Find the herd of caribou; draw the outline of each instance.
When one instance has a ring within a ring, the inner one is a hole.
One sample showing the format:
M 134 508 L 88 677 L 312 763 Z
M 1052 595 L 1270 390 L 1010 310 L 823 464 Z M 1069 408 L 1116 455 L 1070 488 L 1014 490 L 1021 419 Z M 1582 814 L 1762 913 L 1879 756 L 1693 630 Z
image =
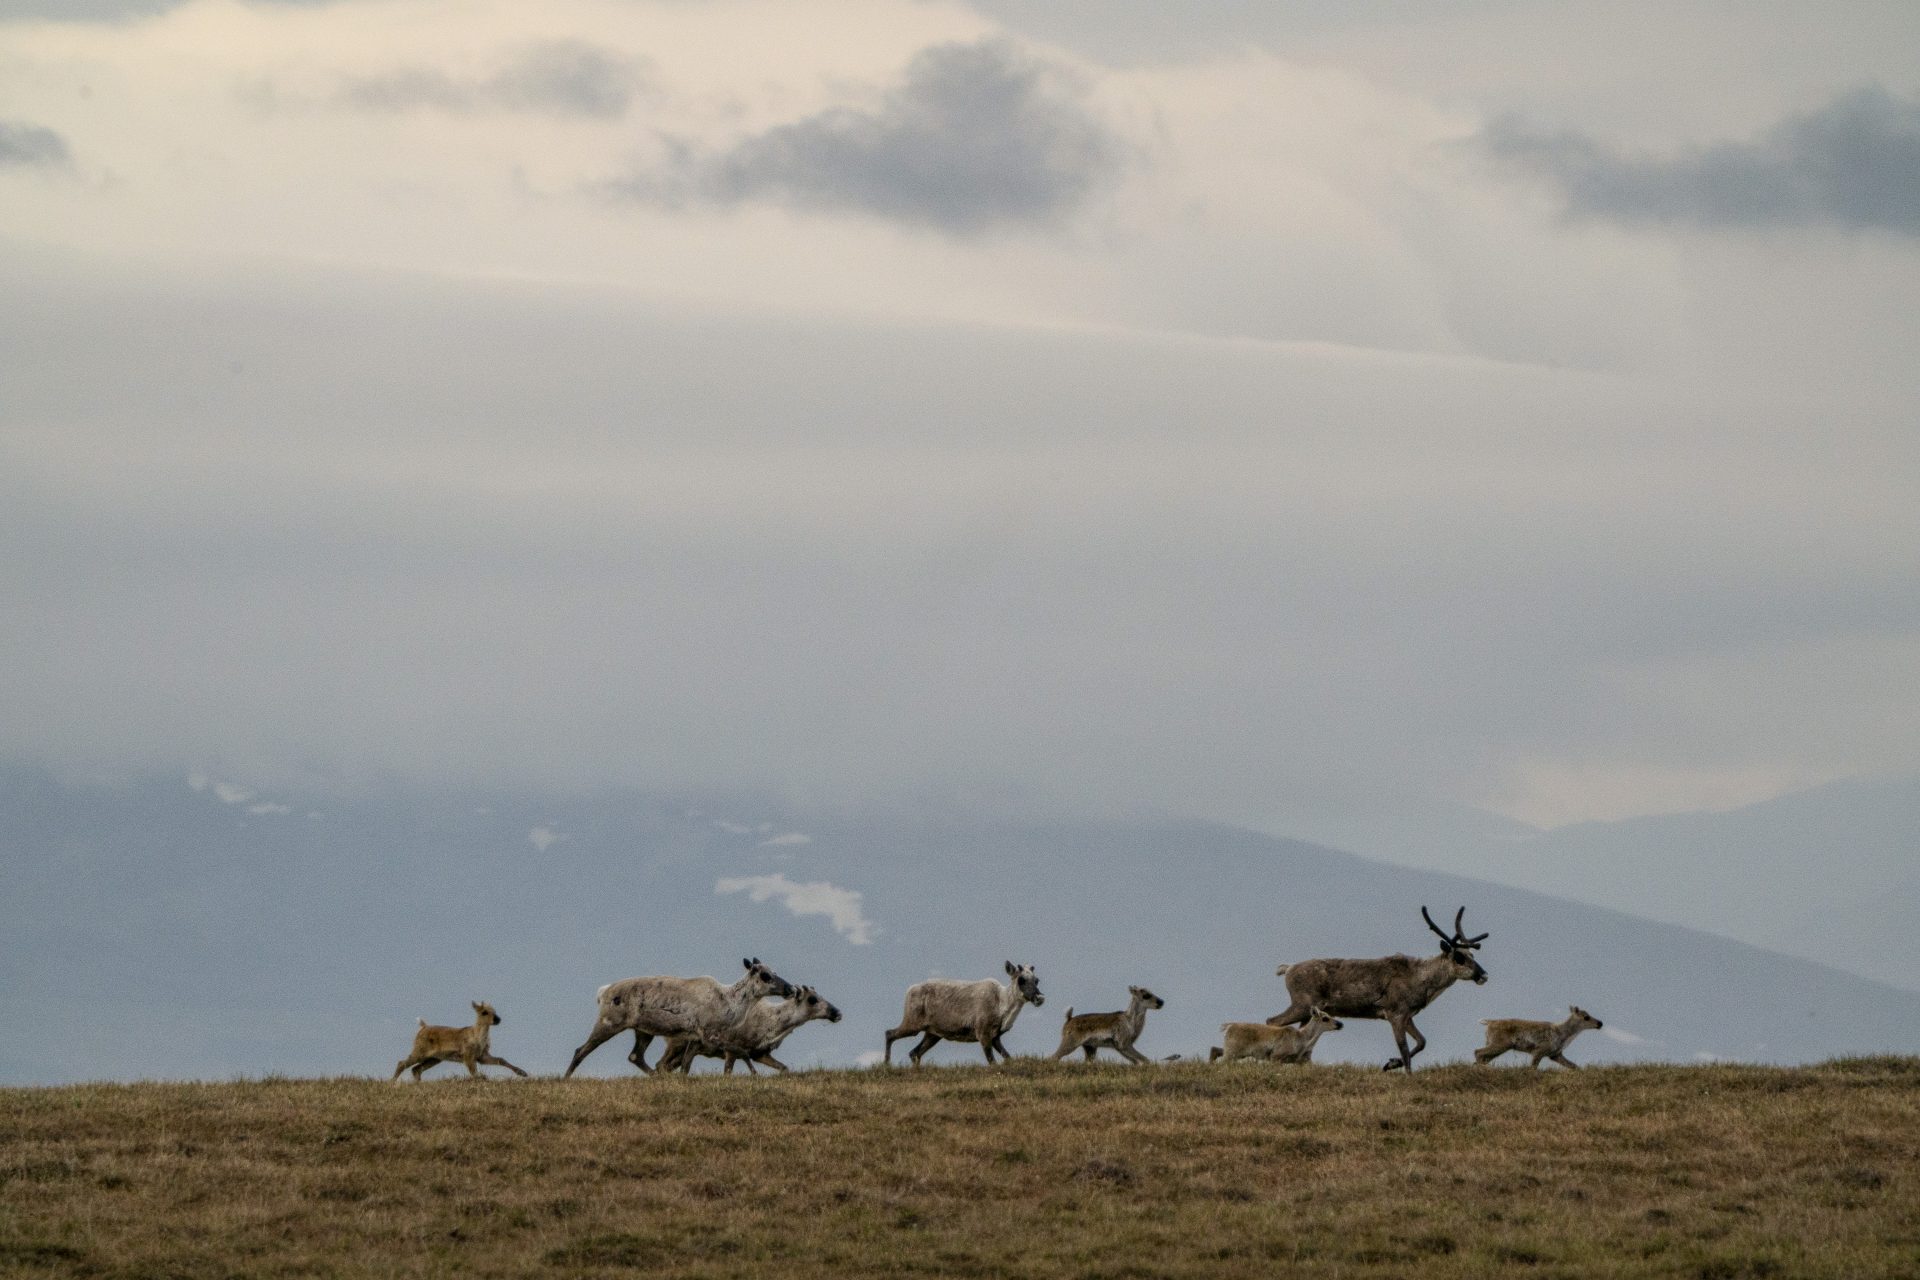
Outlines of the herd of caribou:
M 698 1057 L 721 1058 L 729 1075 L 736 1062 L 788 1070 L 773 1054 L 791 1033 L 811 1020 L 839 1021 L 842 1013 L 810 987 L 790 985 L 757 958 L 747 958 L 743 977 L 728 985 L 713 978 L 636 977 L 601 987 L 595 1026 L 566 1069 L 568 1078 L 601 1043 L 630 1030 L 635 1040 L 627 1058 L 642 1072 L 687 1072 Z M 1320 1035 L 1343 1027 L 1342 1017 L 1387 1021 L 1399 1052 L 1384 1068 L 1412 1070 L 1413 1059 L 1427 1044 L 1412 1019 L 1457 980 L 1484 984 L 1489 976 L 1474 955 L 1489 934 L 1465 935 L 1461 907 L 1450 933 L 1437 926 L 1423 905 L 1421 915 L 1440 940 L 1439 954 L 1422 958 L 1402 954 L 1370 959 L 1316 959 L 1278 967 L 1291 1001 L 1287 1009 L 1261 1023 L 1228 1022 L 1211 1059 L 1307 1062 Z M 941 1040 L 980 1044 L 989 1064 L 1012 1057 L 1003 1041 L 1024 1006 L 1045 1003 L 1033 965 L 1006 963 L 1008 982 L 929 980 L 909 988 L 900 1025 L 887 1031 L 882 1059 L 889 1066 L 895 1041 L 919 1035 L 908 1056 L 914 1067 Z M 410 1069 L 415 1080 L 437 1062 L 460 1062 L 476 1077 L 479 1065 L 498 1065 L 524 1076 L 528 1073 L 490 1053 L 490 1030 L 502 1020 L 490 1005 L 476 1002 L 476 1023 L 463 1027 L 420 1025 L 410 1054 L 395 1067 L 394 1080 Z M 1150 1061 L 1134 1047 L 1149 1011 L 1165 1004 L 1147 988 L 1134 986 L 1123 1012 L 1075 1015 L 1069 1007 L 1055 1061 L 1079 1050 L 1090 1062 L 1103 1047 L 1141 1065 Z M 1528 1053 L 1537 1068 L 1544 1058 L 1574 1069 L 1563 1053 L 1574 1035 L 1603 1024 L 1576 1006 L 1559 1023 L 1514 1019 L 1486 1020 L 1486 1044 L 1474 1056 L 1483 1064 L 1509 1051 Z M 650 1067 L 645 1054 L 656 1036 L 667 1041 L 661 1057 Z

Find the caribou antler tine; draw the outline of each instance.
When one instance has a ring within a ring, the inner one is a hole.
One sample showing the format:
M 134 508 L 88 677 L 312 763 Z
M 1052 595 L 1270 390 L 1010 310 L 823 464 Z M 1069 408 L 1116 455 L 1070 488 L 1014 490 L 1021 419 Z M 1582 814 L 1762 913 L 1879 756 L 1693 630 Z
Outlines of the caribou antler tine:
M 1456 941 L 1464 941 L 1463 927 L 1464 905 L 1457 912 L 1453 927 L 1454 937 Z
M 1423 905 L 1420 912 L 1431 930 L 1446 943 L 1450 943 L 1454 940 L 1432 920 L 1427 908 Z

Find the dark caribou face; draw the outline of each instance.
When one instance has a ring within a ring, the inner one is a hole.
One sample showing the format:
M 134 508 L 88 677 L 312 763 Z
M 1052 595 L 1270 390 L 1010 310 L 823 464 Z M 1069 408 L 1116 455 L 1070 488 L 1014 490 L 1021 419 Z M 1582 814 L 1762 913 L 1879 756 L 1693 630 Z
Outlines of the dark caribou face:
M 1141 1001 L 1146 1008 L 1155 1009 L 1160 1009 L 1164 1007 L 1164 1001 L 1149 990 L 1142 987 L 1129 987 L 1130 993 Z
M 766 986 L 771 994 L 784 998 L 791 997 L 796 989 L 756 958 L 743 958 L 743 966 L 747 972 Z
M 823 1018 L 831 1023 L 841 1021 L 841 1012 L 829 1002 L 819 997 L 815 989 L 808 986 L 796 988 L 793 998 L 801 1002 L 806 1008 L 809 1018 Z
M 1038 980 L 1033 965 L 1016 965 L 1008 960 L 1005 967 L 1022 997 L 1036 1007 L 1043 1005 L 1045 997 L 1040 990 Z

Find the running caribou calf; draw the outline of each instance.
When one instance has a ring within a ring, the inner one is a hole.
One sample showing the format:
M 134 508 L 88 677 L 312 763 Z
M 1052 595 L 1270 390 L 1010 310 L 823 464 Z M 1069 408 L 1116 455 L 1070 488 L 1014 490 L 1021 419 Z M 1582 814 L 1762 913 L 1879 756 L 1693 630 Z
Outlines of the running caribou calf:
M 1549 1058 L 1567 1068 L 1577 1070 L 1579 1066 L 1563 1056 L 1567 1046 L 1582 1030 L 1603 1028 L 1602 1021 L 1576 1006 L 1569 1006 L 1570 1017 L 1558 1023 L 1514 1019 L 1482 1020 L 1487 1029 L 1485 1046 L 1474 1052 L 1476 1063 L 1489 1063 L 1506 1052 L 1517 1050 L 1531 1055 L 1531 1066 L 1537 1069 L 1544 1058 Z
M 1283 1027 L 1260 1023 L 1229 1022 L 1222 1025 L 1224 1046 L 1215 1046 L 1210 1050 L 1209 1061 L 1225 1060 L 1231 1062 L 1242 1058 L 1292 1064 L 1309 1063 L 1316 1042 L 1325 1032 L 1343 1029 L 1344 1024 L 1321 1009 L 1315 1008 L 1304 1025 L 1297 1027 Z
M 684 978 L 659 976 L 630 978 L 598 989 L 598 1016 L 589 1037 L 576 1051 L 564 1077 L 570 1077 L 585 1058 L 604 1041 L 630 1029 L 634 1034 L 634 1045 L 628 1059 L 645 1074 L 654 1071 L 645 1061 L 645 1052 L 654 1036 L 719 1035 L 740 1021 L 764 996 L 790 996 L 793 987 L 756 958 L 743 959 L 744 976 L 727 986 L 710 977 Z
M 1077 1049 L 1082 1050 L 1086 1061 L 1094 1061 L 1098 1048 L 1110 1048 L 1136 1064 L 1147 1064 L 1151 1061 L 1132 1047 L 1142 1031 L 1147 1010 L 1164 1008 L 1164 1001 L 1143 987 L 1131 986 L 1129 1007 L 1123 1012 L 1075 1015 L 1069 1006 L 1064 1022 L 1060 1044 L 1052 1058 L 1057 1061 Z
M 914 985 L 907 993 L 901 1025 L 886 1032 L 884 1062 L 890 1066 L 893 1042 L 920 1032 L 922 1039 L 910 1052 L 911 1063 L 917 1068 L 923 1055 L 943 1039 L 980 1043 L 990 1065 L 997 1049 L 1003 1060 L 1011 1057 L 1002 1040 L 1026 1002 L 1038 1007 L 1045 1002 L 1033 965 L 1017 965 L 1009 961 L 1004 965 L 1011 981 L 1004 985 L 990 978 L 974 982 L 934 979 Z
M 1430 929 L 1440 937 L 1440 954 L 1422 959 L 1402 954 L 1374 959 L 1316 959 L 1279 967 L 1276 972 L 1285 979 L 1291 1003 L 1288 1009 L 1266 1020 L 1270 1025 L 1283 1026 L 1306 1022 L 1316 1007 L 1338 1016 L 1384 1020 L 1390 1025 L 1400 1054 L 1386 1063 L 1383 1070 L 1412 1069 L 1412 1060 L 1427 1044 L 1412 1019 L 1458 979 L 1484 984 L 1489 976 L 1473 956 L 1488 933 L 1467 937 L 1462 930 L 1464 907 L 1457 913 L 1452 935 L 1438 928 L 1423 905 L 1420 911 Z
M 471 1027 L 459 1027 L 428 1025 L 422 1017 L 409 1055 L 398 1063 L 392 1077 L 395 1083 L 409 1067 L 416 1082 L 420 1081 L 424 1071 L 440 1062 L 462 1062 L 472 1078 L 481 1078 L 476 1064 L 501 1065 L 524 1078 L 528 1074 L 513 1064 L 490 1054 L 490 1029 L 503 1021 L 489 1003 L 471 1002 L 477 1018 Z

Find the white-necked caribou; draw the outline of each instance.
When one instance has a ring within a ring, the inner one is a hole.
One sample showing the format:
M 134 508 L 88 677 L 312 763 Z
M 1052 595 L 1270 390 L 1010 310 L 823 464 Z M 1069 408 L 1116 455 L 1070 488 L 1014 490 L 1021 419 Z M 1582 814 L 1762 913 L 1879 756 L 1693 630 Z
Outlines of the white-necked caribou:
M 1266 1020 L 1272 1026 L 1287 1026 L 1308 1021 L 1316 1007 L 1336 1016 L 1385 1020 L 1392 1030 L 1400 1056 L 1389 1060 L 1382 1069 L 1412 1068 L 1412 1059 L 1427 1044 L 1412 1019 L 1458 979 L 1484 984 L 1489 976 L 1472 954 L 1489 934 L 1467 937 L 1462 930 L 1464 907 L 1457 913 L 1451 936 L 1436 925 L 1423 905 L 1421 915 L 1440 940 L 1440 954 L 1420 959 L 1402 954 L 1373 959 L 1316 959 L 1278 967 L 1277 974 L 1284 978 L 1291 1001 L 1289 1009 Z

